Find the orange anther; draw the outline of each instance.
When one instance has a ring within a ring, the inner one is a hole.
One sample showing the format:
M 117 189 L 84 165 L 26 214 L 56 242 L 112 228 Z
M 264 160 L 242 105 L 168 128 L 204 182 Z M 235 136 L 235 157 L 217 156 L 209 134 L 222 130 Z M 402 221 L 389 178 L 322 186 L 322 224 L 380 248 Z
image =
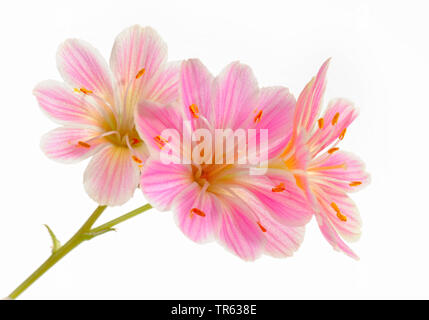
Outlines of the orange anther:
M 344 137 L 346 133 L 346 128 L 344 128 L 339 137 L 339 138 L 341 141 Z
M 90 148 L 91 146 L 91 145 L 87 143 L 82 141 L 78 141 L 78 146 L 80 146 L 86 148 Z
M 330 154 L 331 154 L 339 150 L 339 148 L 337 147 L 335 147 L 328 150 L 329 155 Z
M 162 149 L 168 141 L 169 140 L 165 140 L 167 139 L 160 137 L 162 136 L 157 136 L 155 137 L 154 138 L 154 139 L 160 149 Z
M 267 231 L 265 227 L 262 226 L 260 222 L 257 222 L 258 225 L 262 231 L 262 232 L 266 232 Z
M 321 117 L 318 121 L 318 125 L 319 129 L 323 129 L 324 125 L 324 119 L 322 118 Z
M 358 181 L 354 181 L 350 183 L 349 186 L 354 187 L 354 186 L 358 186 L 362 184 L 362 182 Z
M 337 112 L 334 116 L 332 120 L 332 125 L 335 125 L 338 121 L 340 114 Z
M 87 89 L 82 87 L 83 88 L 78 89 L 81 90 L 79 91 L 87 95 L 90 94 L 94 93 L 93 92 L 93 91 Z
M 143 76 L 143 75 L 145 72 L 145 68 L 141 68 L 143 69 L 140 69 L 138 73 L 136 75 L 136 79 L 138 79 Z
M 132 155 L 132 158 L 136 163 L 140 164 L 144 163 L 143 162 L 141 159 L 134 155 Z
M 190 210 L 191 216 L 194 214 L 198 215 L 199 216 L 204 217 L 206 216 L 204 212 L 197 208 L 193 208 Z
M 286 190 L 284 183 L 280 183 L 280 184 L 273 188 L 272 187 L 272 192 L 282 192 Z
M 199 118 L 199 109 L 197 105 L 195 104 L 191 104 L 189 107 L 189 109 L 191 113 L 194 118 Z
M 261 119 L 263 111 L 261 109 L 255 117 L 254 120 L 255 123 L 258 123 Z

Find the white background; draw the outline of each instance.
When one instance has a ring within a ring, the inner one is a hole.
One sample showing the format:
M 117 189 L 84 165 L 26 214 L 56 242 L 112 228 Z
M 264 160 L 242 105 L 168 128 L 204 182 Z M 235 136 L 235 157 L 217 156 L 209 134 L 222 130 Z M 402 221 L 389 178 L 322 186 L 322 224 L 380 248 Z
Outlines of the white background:
M 261 86 L 286 85 L 297 96 L 325 59 L 332 57 L 325 100 L 340 96 L 353 100 L 360 109 L 360 116 L 349 129 L 341 148 L 353 151 L 363 158 L 372 177 L 372 185 L 353 196 L 359 207 L 364 223 L 362 239 L 351 246 L 362 258 L 357 262 L 333 250 L 320 233 L 314 220 L 308 226 L 305 242 L 294 257 L 286 259 L 263 258 L 251 263 L 244 262 L 215 243 L 198 245 L 186 238 L 176 226 L 171 213 L 152 210 L 119 226 L 118 232 L 106 234 L 77 248 L 22 295 L 23 299 L 125 298 L 140 299 L 175 298 L 179 299 L 234 298 L 276 299 L 295 298 L 429 298 L 428 192 L 429 64 L 427 1 L 218 1 L 8 1 L 2 5 L 0 16 L 1 49 L 0 70 L 1 109 L 0 174 L 0 295 L 6 296 L 50 254 L 50 239 L 42 224 L 48 223 L 62 241 L 67 240 L 97 206 L 83 191 L 82 178 L 86 163 L 63 165 L 47 159 L 39 149 L 40 135 L 57 126 L 42 114 L 32 94 L 33 87 L 43 79 L 60 79 L 55 64 L 56 47 L 68 37 L 87 39 L 108 59 L 114 38 L 121 30 L 136 23 L 154 27 L 168 44 L 170 60 L 199 57 L 215 75 L 230 61 L 238 60 L 251 65 Z M 108 209 L 100 220 L 107 221 L 146 202 L 138 190 L 131 202 L 120 208 Z

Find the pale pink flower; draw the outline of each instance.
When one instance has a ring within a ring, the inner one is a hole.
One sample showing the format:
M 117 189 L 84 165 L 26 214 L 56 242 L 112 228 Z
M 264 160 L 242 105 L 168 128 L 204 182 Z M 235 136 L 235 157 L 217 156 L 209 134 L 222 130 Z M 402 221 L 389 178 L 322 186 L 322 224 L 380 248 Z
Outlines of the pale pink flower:
M 358 240 L 361 233 L 361 218 L 353 201 L 348 197 L 347 193 L 359 190 L 369 183 L 369 175 L 365 171 L 363 162 L 353 154 L 339 150 L 338 144 L 344 138 L 347 128 L 356 117 L 358 113 L 351 102 L 341 99 L 331 100 L 323 116 L 319 118 L 321 103 L 326 84 L 326 75 L 329 59 L 322 66 L 316 77 L 310 81 L 300 95 L 297 102 L 294 123 L 293 138 L 281 157 L 288 169 L 295 175 L 297 183 L 306 193 L 313 206 L 315 216 L 321 232 L 334 249 L 339 250 L 356 259 L 357 255 L 346 245 L 342 238 L 350 242 Z
M 104 205 L 120 205 L 130 199 L 139 183 L 140 169 L 148 155 L 145 144 L 135 129 L 134 120 L 134 110 L 139 100 L 150 100 L 166 105 L 177 98 L 178 74 L 180 63 L 167 63 L 167 46 L 155 31 L 148 27 L 134 26 L 125 30 L 117 36 L 110 58 L 110 68 L 95 48 L 82 40 L 70 39 L 60 45 L 57 55 L 57 66 L 65 83 L 49 80 L 36 85 L 34 93 L 42 109 L 55 121 L 63 125 L 42 137 L 41 148 L 49 158 L 67 163 L 76 162 L 93 156 L 84 174 L 84 185 L 89 196 L 97 202 Z
M 240 257 L 247 260 L 253 260 L 263 253 L 279 257 L 290 256 L 299 246 L 302 241 L 304 230 L 303 226 L 311 217 L 311 211 L 307 208 L 304 193 L 296 185 L 292 175 L 281 170 L 271 169 L 264 175 L 249 175 L 249 165 L 227 164 L 208 164 L 209 160 L 198 165 L 193 157 L 187 158 L 190 164 L 165 164 L 159 157 L 161 150 L 167 146 L 177 154 L 186 157 L 188 151 L 184 145 L 162 136 L 163 129 L 176 129 L 182 138 L 191 134 L 192 129 L 205 128 L 212 132 L 216 129 L 269 129 L 268 158 L 276 157 L 285 147 L 292 134 L 292 123 L 295 100 L 286 88 L 281 87 L 259 88 L 250 68 L 237 62 L 227 66 L 219 76 L 214 78 L 199 60 L 189 60 L 182 63 L 180 75 L 180 90 L 181 100 L 179 104 L 165 107 L 157 103 L 146 101 L 141 102 L 137 110 L 136 119 L 137 130 L 146 142 L 152 156 L 148 160 L 142 171 L 141 182 L 141 189 L 152 205 L 161 210 L 174 210 L 180 228 L 188 237 L 197 242 L 203 242 L 214 238 Z M 191 121 L 192 127 L 183 127 L 183 120 Z M 190 146 L 192 152 L 197 147 L 195 143 Z M 217 157 L 226 157 L 223 153 Z M 215 162 L 210 153 L 210 157 Z

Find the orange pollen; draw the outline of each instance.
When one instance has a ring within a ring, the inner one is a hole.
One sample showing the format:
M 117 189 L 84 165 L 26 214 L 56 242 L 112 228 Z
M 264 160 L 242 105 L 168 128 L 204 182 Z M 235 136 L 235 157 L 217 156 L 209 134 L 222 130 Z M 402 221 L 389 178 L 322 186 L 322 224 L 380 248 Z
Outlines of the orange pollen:
M 337 147 L 335 147 L 328 150 L 329 155 L 330 154 L 334 154 L 333 153 L 339 150 L 339 148 Z
M 191 104 L 189 107 L 189 109 L 191 113 L 194 118 L 199 118 L 198 112 L 199 114 L 199 109 L 197 105 L 195 104 Z
M 321 117 L 318 121 L 318 125 L 319 129 L 323 129 L 324 125 L 324 119 L 322 118 Z
M 195 214 L 199 216 L 204 217 L 206 216 L 204 212 L 197 208 L 192 208 L 190 211 L 191 215 L 194 214 Z
M 145 68 L 143 68 L 140 70 L 139 71 L 136 75 L 136 79 L 138 79 L 143 76 L 145 72 Z
M 260 122 L 262 115 L 263 111 L 261 109 L 255 117 L 254 120 L 255 124 L 256 123 Z
M 272 192 L 282 192 L 286 190 L 284 183 L 280 183 L 280 184 L 273 188 L 272 187 Z
M 344 128 L 339 137 L 339 138 L 341 141 L 344 137 L 346 132 L 346 128 Z
M 90 94 L 91 94 L 94 92 L 85 88 L 81 88 L 79 89 L 80 91 L 81 92 L 87 95 Z
M 162 136 L 158 136 L 154 137 L 155 142 L 157 143 L 159 148 L 162 149 L 168 141 L 169 140 L 165 140 L 167 139 L 160 137 Z
M 80 146 L 86 148 L 90 148 L 91 146 L 91 145 L 87 143 L 82 141 L 78 141 L 78 146 Z
M 341 213 L 341 212 L 336 203 L 333 202 L 332 201 L 331 206 L 336 212 L 337 217 L 342 221 L 345 222 L 347 221 L 347 217 Z
M 133 155 L 132 158 L 136 163 L 141 164 L 144 162 L 139 158 L 137 156 Z
M 141 142 L 138 138 L 132 138 L 131 144 L 134 145 L 135 145 Z
M 262 232 L 266 232 L 267 231 L 266 228 L 263 227 L 260 222 L 257 222 L 258 225 L 262 231 Z
M 340 114 L 337 112 L 334 116 L 332 120 L 332 125 L 335 125 L 338 121 Z
M 358 181 L 354 181 L 350 183 L 349 186 L 354 187 L 354 186 L 358 186 L 362 184 L 362 182 Z

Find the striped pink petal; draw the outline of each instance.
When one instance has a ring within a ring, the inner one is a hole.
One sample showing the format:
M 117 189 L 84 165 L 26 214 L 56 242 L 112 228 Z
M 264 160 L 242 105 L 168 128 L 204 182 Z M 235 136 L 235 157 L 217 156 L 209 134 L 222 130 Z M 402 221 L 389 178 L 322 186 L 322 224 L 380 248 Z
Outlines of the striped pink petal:
M 219 202 L 216 195 L 208 192 L 195 182 L 191 184 L 175 198 L 173 205 L 173 209 L 176 214 L 176 219 L 179 226 L 182 231 L 186 235 L 192 240 L 198 242 L 205 242 L 212 239 L 214 233 L 218 228 L 220 219 Z
M 256 128 L 256 141 L 260 142 L 260 131 L 257 129 L 264 129 L 268 130 L 268 159 L 271 159 L 279 154 L 283 150 L 284 150 L 292 135 L 293 123 L 293 118 L 295 107 L 295 99 L 288 89 L 283 87 L 270 87 L 261 89 L 257 100 L 255 108 L 250 116 L 253 117 L 250 128 Z M 259 149 L 260 145 L 257 145 L 258 150 L 263 151 Z
M 335 151 L 332 155 L 324 154 L 313 160 L 309 168 L 312 172 L 312 180 L 327 187 L 333 187 L 348 192 L 352 192 L 357 191 L 369 184 L 370 178 L 369 174 L 365 170 L 365 165 L 358 157 L 351 153 L 342 151 Z
M 214 78 L 200 60 L 196 59 L 191 59 L 183 62 L 182 61 L 180 77 L 180 89 L 182 102 L 185 109 L 184 112 L 187 119 L 192 120 L 195 124 L 198 120 L 198 127 L 206 127 L 202 123 L 201 116 L 206 118 L 208 122 L 213 124 L 214 118 L 214 113 L 212 101 L 212 87 Z
M 151 158 L 149 158 L 144 165 L 141 174 L 140 188 L 151 204 L 160 210 L 169 210 L 176 197 L 193 183 L 192 169 L 190 165 L 172 164 L 165 164 L 158 160 Z
M 223 197 L 219 203 L 222 216 L 218 233 L 218 240 L 230 250 L 244 260 L 254 260 L 262 254 L 264 246 L 264 238 L 263 233 L 254 218 L 248 215 L 248 209 L 238 202 L 235 198 L 229 197 Z
M 85 94 L 74 92 L 72 88 L 58 81 L 47 80 L 38 84 L 33 91 L 40 106 L 54 121 L 64 124 L 85 125 L 98 127 L 101 120 L 100 114 L 93 108 L 92 108 L 85 98 Z
M 155 76 L 159 78 L 159 74 L 167 58 L 167 47 L 156 31 L 149 27 L 143 27 L 136 25 L 126 29 L 119 34 L 116 39 L 111 53 L 110 64 L 112 70 L 123 95 L 127 92 L 129 101 L 128 106 L 134 106 L 142 95 L 142 93 Z
M 64 127 L 60 127 L 49 132 L 42 137 L 41 142 L 41 148 L 47 157 L 60 162 L 69 163 L 77 162 L 85 159 L 93 155 L 103 147 L 107 145 L 107 143 L 103 138 L 97 139 L 101 132 L 90 129 L 84 128 Z
M 256 104 L 258 91 L 258 87 L 257 82 L 250 68 L 246 65 L 235 62 L 227 66 L 214 81 L 215 90 L 214 105 L 215 119 L 215 128 L 229 128 L 234 130 L 240 128 L 247 128 L 255 116 L 253 112 L 257 106 Z
M 110 105 L 114 105 L 114 99 L 111 73 L 106 62 L 96 49 L 86 42 L 81 40 L 73 39 L 68 39 L 59 48 L 57 54 L 57 66 L 61 75 L 65 81 L 73 87 L 83 91 L 89 94 L 95 95 L 107 101 Z
M 97 153 L 91 160 L 84 174 L 84 185 L 88 194 L 93 200 L 102 205 L 116 206 L 121 205 L 128 201 L 133 195 L 139 183 L 140 170 L 138 166 L 132 159 L 132 153 L 128 148 L 113 146 L 109 146 Z
M 145 88 L 144 93 L 142 97 L 147 100 L 156 101 L 162 105 L 169 104 L 174 101 L 178 99 L 179 74 L 180 72 L 180 62 L 168 62 L 165 66 L 160 68 L 160 70 L 152 79 Z
M 307 132 L 311 132 L 320 111 L 322 100 L 326 85 L 326 78 L 327 70 L 329 66 L 330 58 L 324 62 L 316 77 L 311 80 L 306 86 L 300 95 L 298 99 L 296 107 L 295 120 L 295 127 L 298 134 L 301 128 Z
M 343 99 L 335 99 L 330 102 L 326 111 L 323 117 L 324 124 L 322 129 L 317 129 L 310 139 L 308 143 L 314 156 L 330 145 L 337 139 L 342 139 L 348 126 L 349 126 L 358 115 L 358 111 L 350 101 Z

